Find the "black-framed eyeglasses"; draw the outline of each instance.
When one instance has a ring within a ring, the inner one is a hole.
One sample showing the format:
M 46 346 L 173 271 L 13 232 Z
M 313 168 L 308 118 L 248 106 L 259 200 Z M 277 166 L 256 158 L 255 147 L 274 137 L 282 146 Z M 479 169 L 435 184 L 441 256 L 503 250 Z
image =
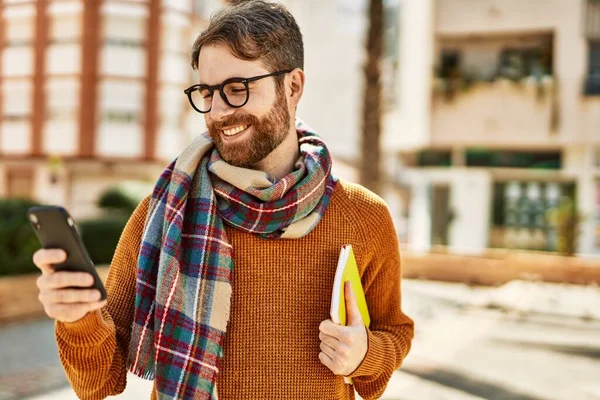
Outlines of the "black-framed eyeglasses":
M 272 73 L 248 78 L 233 77 L 226 80 L 222 84 L 210 86 L 203 84 L 195 84 L 183 91 L 187 96 L 192 107 L 198 112 L 203 114 L 211 111 L 213 99 L 214 91 L 218 90 L 221 97 L 226 104 L 233 108 L 240 108 L 244 106 L 248 103 L 250 94 L 249 87 L 249 83 L 268 77 L 282 75 L 290 72 L 293 70 L 283 70 Z

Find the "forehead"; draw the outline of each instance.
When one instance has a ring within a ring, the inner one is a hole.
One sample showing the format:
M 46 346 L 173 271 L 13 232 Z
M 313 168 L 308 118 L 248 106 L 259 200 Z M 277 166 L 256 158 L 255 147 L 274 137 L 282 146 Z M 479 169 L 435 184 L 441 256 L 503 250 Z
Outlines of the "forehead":
M 239 59 L 224 45 L 218 44 L 211 44 L 202 47 L 200 51 L 198 63 L 199 82 L 205 84 L 213 85 L 218 84 L 231 77 L 249 77 L 269 73 L 260 60 L 251 61 Z

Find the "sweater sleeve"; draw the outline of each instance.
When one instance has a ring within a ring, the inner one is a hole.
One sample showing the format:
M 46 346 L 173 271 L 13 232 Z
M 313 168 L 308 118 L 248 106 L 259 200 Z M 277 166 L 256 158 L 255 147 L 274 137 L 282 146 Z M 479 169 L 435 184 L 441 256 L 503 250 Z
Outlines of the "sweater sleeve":
M 78 397 L 82 399 L 103 399 L 109 396 L 119 394 L 125 389 L 127 370 L 126 366 L 134 312 L 137 260 L 149 201 L 147 197 L 138 206 L 129 220 L 121 236 L 112 261 L 106 283 L 107 303 L 102 309 L 89 313 L 81 319 L 72 323 L 55 322 L 55 330 L 59 355 L 67 376 Z
M 367 329 L 368 343 L 368 350 L 362 362 L 350 376 L 359 395 L 366 400 L 380 398 L 384 391 L 393 373 L 399 368 L 410 349 L 414 331 L 414 322 L 401 310 L 401 271 L 399 247 L 395 228 L 386 205 L 382 201 L 370 210 L 369 222 L 363 231 L 366 242 L 363 246 L 366 266 L 362 279 L 371 319 L 370 328 Z

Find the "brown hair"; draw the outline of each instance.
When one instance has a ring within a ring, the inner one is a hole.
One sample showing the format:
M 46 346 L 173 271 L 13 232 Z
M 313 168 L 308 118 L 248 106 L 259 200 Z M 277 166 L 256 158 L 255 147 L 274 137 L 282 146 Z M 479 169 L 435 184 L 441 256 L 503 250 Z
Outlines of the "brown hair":
M 304 51 L 302 35 L 300 29 L 291 13 L 283 5 L 259 0 L 248 0 L 224 8 L 212 15 L 207 29 L 203 31 L 195 41 L 192 51 L 191 62 L 192 68 L 197 69 L 199 56 L 202 46 L 216 43 L 226 45 L 236 57 L 245 60 L 261 60 L 265 66 L 273 72 L 281 70 L 291 70 L 304 67 Z

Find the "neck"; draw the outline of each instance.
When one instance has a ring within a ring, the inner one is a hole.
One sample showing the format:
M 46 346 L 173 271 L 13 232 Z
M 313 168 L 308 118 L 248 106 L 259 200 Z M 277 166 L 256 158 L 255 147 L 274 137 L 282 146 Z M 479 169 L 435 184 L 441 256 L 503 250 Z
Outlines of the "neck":
M 290 131 L 284 141 L 265 158 L 258 163 L 255 167 L 257 169 L 267 173 L 277 179 L 281 179 L 295 169 L 295 164 L 300 155 L 297 136 L 295 127 L 295 123 L 292 123 Z

